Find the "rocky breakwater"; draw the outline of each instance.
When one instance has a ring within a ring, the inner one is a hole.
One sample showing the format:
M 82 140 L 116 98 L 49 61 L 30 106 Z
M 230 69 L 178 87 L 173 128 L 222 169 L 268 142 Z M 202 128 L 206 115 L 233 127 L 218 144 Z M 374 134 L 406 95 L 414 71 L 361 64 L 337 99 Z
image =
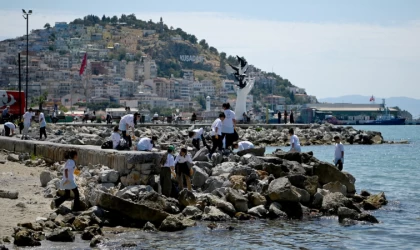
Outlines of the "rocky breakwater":
M 333 137 L 337 135 L 341 137 L 344 144 L 362 144 L 366 145 L 388 143 L 408 143 L 405 141 L 400 141 L 396 142 L 384 140 L 380 132 L 359 130 L 349 126 L 345 127 L 328 124 L 313 124 L 303 127 L 295 127 L 295 133 L 300 139 L 302 145 L 329 145 L 334 143 Z M 92 145 L 99 146 L 104 142 L 108 140 L 112 132 L 112 128 L 105 126 L 74 126 L 50 125 L 47 127 L 48 141 L 62 144 L 83 145 Z M 289 138 L 288 129 L 284 128 L 266 128 L 255 126 L 251 126 L 247 128 L 237 128 L 240 140 L 245 140 L 253 142 L 256 146 L 289 146 Z M 197 128 L 193 125 L 189 128 L 181 128 L 168 126 L 156 127 L 150 127 L 146 126 L 138 126 L 135 131 L 135 135 L 138 139 L 142 137 L 150 137 L 154 135 L 158 136 L 158 143 L 164 149 L 165 145 L 172 144 L 177 146 L 191 144 L 188 135 L 188 131 Z M 204 128 L 205 132 L 205 137 L 211 144 L 210 131 L 210 125 Z M 39 134 L 32 128 L 36 135 Z
M 355 179 L 350 173 L 341 172 L 332 165 L 318 160 L 310 153 L 287 153 L 279 150 L 271 155 L 256 157 L 250 149 L 246 155 L 231 155 L 227 157 L 215 154 L 210 161 L 196 161 L 193 166 L 194 172 L 192 177 L 193 191 L 183 190 L 175 197 L 166 197 L 160 194 L 159 176 L 151 172 L 149 177 L 150 185 L 141 185 L 122 179 L 117 172 L 102 166 L 89 166 L 81 167 L 81 173 L 77 179 L 85 212 L 73 212 L 64 205 L 33 222 L 24 223 L 15 228 L 14 243 L 19 246 L 38 245 L 44 240 L 69 242 L 74 240 L 76 233 L 80 234 L 83 240 L 91 241 L 91 247 L 101 243 L 106 244 L 101 227 L 106 226 L 118 226 L 142 228 L 147 231 L 176 231 L 195 226 L 197 221 L 208 224 L 209 228 L 222 227 L 225 221 L 253 220 L 258 218 L 275 219 L 289 219 L 300 220 L 311 217 L 330 216 L 337 216 L 341 224 L 350 225 L 358 223 L 378 223 L 378 220 L 368 212 L 388 203 L 384 194 L 371 195 L 366 191 L 356 194 Z M 46 186 L 44 195 L 51 195 L 51 187 L 57 187 L 61 173 L 61 164 L 54 164 L 41 175 L 41 183 Z M 261 154 L 257 148 L 254 153 Z

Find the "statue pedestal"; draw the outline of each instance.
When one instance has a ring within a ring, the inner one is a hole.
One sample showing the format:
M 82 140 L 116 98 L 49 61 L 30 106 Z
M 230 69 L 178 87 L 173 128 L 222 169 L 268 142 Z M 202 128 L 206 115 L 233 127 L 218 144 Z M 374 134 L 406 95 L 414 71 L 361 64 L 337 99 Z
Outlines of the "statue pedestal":
M 235 110 L 235 118 L 237 121 L 242 120 L 243 120 L 243 113 L 245 113 L 247 112 L 246 107 L 247 96 L 252 89 L 253 88 L 255 79 L 253 78 L 249 78 L 248 77 L 246 86 L 243 88 L 239 88 L 237 91 L 237 96 Z

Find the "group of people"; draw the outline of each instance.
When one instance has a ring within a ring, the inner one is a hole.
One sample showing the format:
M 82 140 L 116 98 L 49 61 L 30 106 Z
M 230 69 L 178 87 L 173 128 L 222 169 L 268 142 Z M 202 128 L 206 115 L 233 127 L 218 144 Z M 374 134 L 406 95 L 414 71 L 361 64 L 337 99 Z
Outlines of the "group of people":
M 37 110 L 35 114 L 32 108 L 31 108 L 27 111 L 26 111 L 22 117 L 24 119 L 20 122 L 20 126 L 14 123 L 10 122 L 6 122 L 4 125 L 4 135 L 7 136 L 12 136 L 16 134 L 15 130 L 16 131 L 18 127 L 20 128 L 20 132 L 22 133 L 21 139 L 27 139 L 29 135 L 29 129 L 34 118 L 36 114 L 38 117 L 38 121 L 40 126 L 39 129 L 39 133 L 40 135 L 39 140 L 42 140 L 43 136 L 47 139 L 46 127 L 47 125 L 45 117 L 43 112 Z
M 293 111 L 291 111 L 289 117 L 290 124 L 291 123 L 295 123 L 294 119 L 294 115 Z M 288 124 L 287 123 L 288 112 L 285 110 L 283 114 L 284 120 L 284 124 Z M 278 124 L 281 124 L 281 119 L 282 115 L 281 111 L 278 111 L 277 115 L 278 117 Z

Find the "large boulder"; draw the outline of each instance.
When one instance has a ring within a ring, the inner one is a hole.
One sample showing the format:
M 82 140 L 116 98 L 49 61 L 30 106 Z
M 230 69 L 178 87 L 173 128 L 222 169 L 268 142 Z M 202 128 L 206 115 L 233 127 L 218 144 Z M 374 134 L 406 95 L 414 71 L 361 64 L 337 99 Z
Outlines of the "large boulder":
M 385 196 L 384 192 L 382 192 L 376 195 L 372 195 L 370 196 L 362 202 L 363 208 L 366 210 L 374 210 L 378 209 L 384 205 L 388 204 L 387 203 L 387 200 Z
M 46 236 L 46 239 L 50 241 L 61 242 L 72 242 L 75 240 L 75 236 L 73 232 L 71 232 L 71 228 L 60 228 L 58 229 L 54 229 L 50 234 Z
M 24 247 L 28 246 L 32 247 L 33 246 L 40 246 L 41 244 L 41 242 L 37 239 L 32 231 L 23 229 L 21 230 L 20 230 L 13 235 L 14 239 L 14 243 L 16 246 L 20 246 Z
M 351 200 L 351 199 L 346 198 L 342 193 L 335 192 L 337 193 L 329 193 L 323 197 L 322 206 L 321 205 L 321 210 L 326 211 L 332 214 L 336 213 L 339 207 L 345 207 L 352 208 L 353 204 Z
M 190 206 L 192 206 L 196 204 L 197 200 L 195 196 L 192 192 L 187 189 L 183 189 L 179 194 L 178 200 L 181 205 L 185 207 Z
M 256 156 L 252 154 L 244 154 L 240 159 L 241 163 L 244 165 L 248 165 L 250 164 L 254 166 L 258 165 L 262 165 L 264 162 L 264 161 L 260 159 Z
M 203 212 L 198 208 L 194 206 L 186 206 L 182 212 L 183 215 L 189 218 L 194 219 L 201 219 Z
M 147 193 L 153 191 L 153 189 L 151 186 L 147 185 L 137 185 L 135 186 L 129 186 L 122 189 L 118 191 L 115 195 L 118 197 L 125 199 L 129 199 L 133 200 L 137 198 L 140 194 L 145 193 Z
M 254 148 L 242 150 L 237 152 L 237 155 L 242 156 L 247 155 L 245 154 L 250 154 L 256 156 L 264 156 L 265 154 L 265 147 L 257 147 L 259 148 Z
M 294 191 L 292 190 L 292 186 L 289 180 L 285 177 L 281 177 L 281 178 L 276 179 L 269 184 L 268 190 L 268 194 L 269 198 L 273 201 L 281 201 L 298 202 L 299 200 L 298 194 Z
M 343 222 L 344 219 L 356 219 L 359 213 L 356 210 L 345 207 L 339 207 L 337 211 L 337 213 L 339 220 L 340 223 Z
M 197 188 L 201 188 L 205 183 L 209 176 L 202 168 L 195 166 L 192 168 L 194 169 L 194 173 L 192 177 L 192 185 Z
M 247 187 L 246 183 L 245 182 L 245 176 L 239 175 L 233 175 L 229 177 L 229 181 L 231 182 L 232 186 L 233 189 L 246 191 Z
M 48 183 L 49 182 L 55 178 L 57 177 L 51 172 L 47 170 L 43 170 L 40 175 L 40 179 L 41 185 L 42 187 L 46 187 Z
M 100 174 L 100 179 L 102 183 L 114 183 L 118 182 L 119 178 L 119 172 L 112 169 L 107 169 L 109 170 L 103 170 Z
M 294 161 L 300 163 L 302 163 L 302 158 L 301 153 L 297 152 L 287 152 L 280 150 L 278 150 L 273 154 L 279 158 L 284 159 L 290 161 Z
M 304 184 L 304 189 L 312 196 L 317 192 L 318 184 L 318 176 L 307 176 L 306 179 L 303 184 Z
M 237 212 L 247 212 L 248 210 L 248 199 L 245 197 L 238 191 L 234 189 L 228 187 L 226 197 L 227 201 L 228 201 L 233 204 Z
M 217 166 L 212 169 L 212 176 L 220 176 L 225 174 L 229 175 L 232 170 L 237 166 L 237 163 L 229 162 L 223 162 L 223 163 Z
M 261 205 L 254 207 L 248 210 L 248 214 L 261 218 L 266 217 L 268 214 L 268 210 L 263 206 L 265 205 Z
M 158 209 L 148 204 L 137 204 L 130 201 L 125 200 L 113 195 L 99 191 L 96 197 L 96 204 L 104 209 L 118 212 L 130 218 L 135 220 L 148 221 L 152 222 L 161 223 L 169 214 L 162 209 Z
M 281 204 L 276 202 L 274 202 L 270 204 L 269 209 L 269 216 L 272 218 L 287 218 L 287 214 L 281 210 L 282 208 Z
M 88 227 L 91 221 L 90 217 L 88 216 L 80 216 L 76 217 L 72 224 L 75 229 L 75 230 L 79 231 L 83 231 L 84 229 Z
M 209 154 L 209 150 L 205 147 L 202 148 L 198 151 L 194 155 L 192 160 L 195 161 L 208 161 L 208 157 L 207 155 Z
M 230 215 L 234 215 L 236 212 L 236 211 L 235 207 L 231 203 L 227 201 L 217 197 L 213 195 L 212 195 L 208 197 L 209 203 L 213 206 L 217 208 Z
M 344 194 L 342 195 L 347 195 L 347 190 L 346 186 L 341 183 L 338 181 L 334 182 L 331 182 L 324 185 L 323 184 L 323 189 L 332 192 L 330 193 L 338 192 Z
M 320 162 L 314 165 L 314 175 L 318 175 L 319 183 L 322 185 L 329 184 L 327 183 L 338 181 L 343 184 L 347 187 L 347 192 L 351 194 L 355 193 L 355 186 L 351 179 L 348 178 L 345 174 L 340 171 L 334 166 L 331 164 L 324 162 Z
M 103 233 L 100 227 L 96 225 L 90 227 L 86 227 L 81 235 L 82 240 L 91 240 L 96 236 L 98 235 L 103 236 Z
M 226 178 L 222 176 L 210 176 L 206 181 L 204 186 L 203 187 L 205 191 L 203 192 L 209 193 L 213 192 L 216 189 L 221 188 L 226 180 Z
M 203 220 L 212 221 L 225 221 L 230 220 L 230 217 L 226 214 L 221 211 L 217 208 L 213 206 L 207 206 L 206 208 L 205 206 L 204 212 L 202 218 Z
M 262 205 L 265 206 L 267 202 L 266 198 L 262 195 L 259 193 L 255 192 L 252 192 L 248 193 L 248 198 L 250 206 L 253 207 Z
M 186 228 L 186 226 L 184 225 L 180 216 L 172 215 L 170 215 L 162 222 L 159 228 L 160 232 L 161 231 L 173 232 L 182 230 Z
M 310 195 L 306 190 L 302 189 L 292 186 L 291 188 L 297 195 L 299 199 L 299 202 L 303 204 L 305 204 L 309 203 L 310 199 Z

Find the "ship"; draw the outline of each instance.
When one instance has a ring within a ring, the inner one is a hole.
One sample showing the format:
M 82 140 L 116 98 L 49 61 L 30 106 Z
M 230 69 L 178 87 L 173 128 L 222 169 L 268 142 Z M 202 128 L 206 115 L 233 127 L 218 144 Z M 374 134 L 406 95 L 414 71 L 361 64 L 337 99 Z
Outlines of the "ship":
M 374 120 L 370 120 L 366 121 L 363 122 L 363 125 L 405 125 L 406 119 L 406 118 L 399 117 L 395 117 L 395 116 L 390 114 L 389 107 L 388 109 L 385 105 L 385 99 L 383 99 L 383 115 L 379 116 Z

